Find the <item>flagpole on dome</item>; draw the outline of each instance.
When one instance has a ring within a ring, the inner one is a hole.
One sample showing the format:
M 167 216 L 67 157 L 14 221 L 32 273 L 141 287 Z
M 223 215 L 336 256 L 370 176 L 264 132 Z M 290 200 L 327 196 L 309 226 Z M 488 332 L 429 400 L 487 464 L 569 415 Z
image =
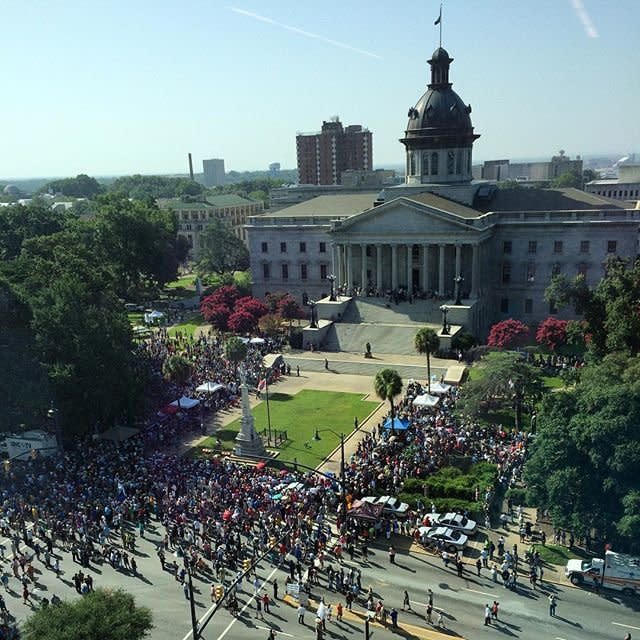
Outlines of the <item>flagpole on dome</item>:
M 442 45 L 442 4 L 441 2 L 440 7 L 439 16 L 434 23 L 434 25 L 439 25 L 439 46 L 441 49 Z

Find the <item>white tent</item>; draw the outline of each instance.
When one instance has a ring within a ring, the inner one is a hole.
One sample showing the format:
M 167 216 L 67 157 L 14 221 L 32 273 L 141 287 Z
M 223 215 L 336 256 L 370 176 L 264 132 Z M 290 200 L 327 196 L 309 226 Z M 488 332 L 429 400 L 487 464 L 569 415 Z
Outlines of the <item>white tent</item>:
M 249 340 L 249 344 L 256 345 L 258 345 L 265 344 L 266 340 L 260 337 L 254 337 Z
M 430 384 L 431 392 L 433 394 L 440 395 L 444 395 L 448 393 L 451 389 L 451 385 L 449 385 L 439 382 Z
M 437 405 L 441 398 L 427 394 L 423 394 L 418 396 L 414 400 L 412 404 L 415 406 L 426 407 L 433 407 Z
M 206 382 L 196 387 L 196 392 L 205 393 L 214 393 L 224 388 L 224 385 L 218 383 L 210 382 Z
M 176 400 L 170 403 L 173 406 L 179 407 L 181 409 L 192 409 L 200 404 L 200 400 L 183 396 L 182 395 L 179 402 Z
M 145 323 L 150 324 L 161 320 L 166 316 L 162 311 L 154 310 L 149 313 L 144 313 L 144 319 Z

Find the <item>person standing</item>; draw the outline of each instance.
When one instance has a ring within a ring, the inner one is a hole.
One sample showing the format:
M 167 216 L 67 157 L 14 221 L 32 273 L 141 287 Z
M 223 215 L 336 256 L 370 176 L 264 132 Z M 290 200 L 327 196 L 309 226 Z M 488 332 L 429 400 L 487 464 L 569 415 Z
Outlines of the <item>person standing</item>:
M 342 622 L 343 612 L 343 606 L 341 602 L 339 601 L 336 606 L 336 621 L 338 622 Z
M 550 594 L 548 597 L 549 605 L 549 613 L 550 617 L 555 617 L 557 603 L 556 598 L 554 594 Z
M 324 366 L 325 370 L 327 370 L 329 369 L 329 365 L 328 360 L 326 357 L 324 360 Z
M 406 607 L 410 612 L 411 611 L 410 598 L 407 590 L 405 590 L 404 589 L 402 610 L 404 611 Z
M 484 625 L 487 626 L 491 624 L 491 609 L 487 602 L 485 606 L 484 613 Z
M 481 574 L 482 562 L 480 558 L 480 556 L 476 561 L 477 576 L 479 577 Z
M 304 625 L 304 617 L 306 610 L 304 605 L 300 604 L 297 610 L 298 619 L 298 623 Z
M 498 620 L 499 606 L 499 602 L 494 600 L 494 601 L 491 608 L 491 615 L 493 619 Z
M 278 599 L 278 584 L 277 579 L 274 579 L 273 582 L 273 599 L 276 600 Z
M 397 620 L 398 622 L 398 611 L 394 608 L 392 608 L 390 614 L 391 621 L 391 625 L 394 629 L 398 627 Z
M 392 544 L 389 548 L 388 552 L 389 556 L 389 560 L 391 564 L 395 564 L 395 561 L 396 551 Z

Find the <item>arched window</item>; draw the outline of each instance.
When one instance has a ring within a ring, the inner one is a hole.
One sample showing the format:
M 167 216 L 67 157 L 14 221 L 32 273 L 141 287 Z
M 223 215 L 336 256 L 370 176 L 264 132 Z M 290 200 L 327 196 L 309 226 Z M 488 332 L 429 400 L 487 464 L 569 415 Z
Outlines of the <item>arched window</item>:
M 429 152 L 425 151 L 422 154 L 422 175 L 428 175 L 429 173 Z
M 415 175 L 416 173 L 416 168 L 415 155 L 413 151 L 411 151 L 409 155 L 410 165 L 410 175 Z
M 448 175 L 452 175 L 454 174 L 455 164 L 455 153 L 452 149 L 447 152 L 447 173 Z
M 432 152 L 431 155 L 431 175 L 438 175 L 439 171 L 438 162 L 438 153 L 436 152 Z

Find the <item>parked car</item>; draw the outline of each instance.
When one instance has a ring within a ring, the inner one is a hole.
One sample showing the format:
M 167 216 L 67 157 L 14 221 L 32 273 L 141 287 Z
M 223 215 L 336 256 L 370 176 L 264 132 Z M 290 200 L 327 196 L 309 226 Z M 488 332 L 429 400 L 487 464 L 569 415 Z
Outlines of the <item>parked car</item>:
M 468 536 L 473 535 L 477 529 L 477 525 L 476 521 L 470 519 L 459 513 L 450 512 L 445 514 L 441 514 L 435 513 L 429 514 L 430 519 L 435 525 L 444 526 L 461 531 Z
M 397 497 L 388 496 L 369 496 L 362 498 L 363 501 L 372 503 L 373 504 L 383 504 L 383 512 L 388 515 L 391 514 L 400 517 L 406 515 L 409 509 L 409 505 L 400 501 Z
M 440 526 L 435 527 L 419 527 L 420 540 L 425 541 L 430 541 L 434 543 L 441 542 L 446 550 L 454 552 L 463 550 L 467 543 L 468 537 L 460 531 L 448 527 Z

